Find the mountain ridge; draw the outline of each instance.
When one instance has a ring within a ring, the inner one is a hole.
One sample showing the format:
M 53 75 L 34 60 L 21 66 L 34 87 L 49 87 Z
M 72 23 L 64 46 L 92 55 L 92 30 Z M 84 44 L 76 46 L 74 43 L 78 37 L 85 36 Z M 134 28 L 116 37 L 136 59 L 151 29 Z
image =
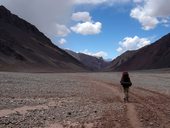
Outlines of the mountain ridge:
M 33 25 L 13 14 L 3 6 L 0 6 L 0 60 L 0 70 L 3 71 L 10 71 L 39 72 L 60 72 L 85 71 L 87 70 L 85 66 L 73 57 L 71 56 L 66 52 L 53 44 L 49 38 L 48 38 Z
M 105 61 L 102 57 L 98 57 L 92 56 L 82 53 L 77 53 L 70 50 L 64 50 L 67 52 L 82 63 L 86 66 L 92 71 L 103 71 L 104 68 L 108 66 L 110 62 Z
M 123 55 L 127 54 L 125 53 L 118 57 L 114 60 L 113 60 L 111 65 L 108 68 L 108 70 L 112 71 L 116 71 L 133 70 L 140 70 L 155 69 L 166 68 L 170 68 L 170 33 L 168 33 L 168 34 L 164 36 L 158 40 L 151 44 L 137 50 L 125 61 L 119 65 L 114 67 L 114 63 L 121 57 L 123 58 Z

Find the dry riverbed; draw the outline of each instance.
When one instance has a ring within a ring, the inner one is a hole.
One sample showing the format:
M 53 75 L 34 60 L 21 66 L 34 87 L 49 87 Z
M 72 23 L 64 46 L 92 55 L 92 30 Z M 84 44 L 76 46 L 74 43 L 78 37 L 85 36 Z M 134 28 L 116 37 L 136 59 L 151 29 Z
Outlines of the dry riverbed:
M 120 73 L 31 73 L 18 73 L 0 72 L 0 128 L 170 128 L 170 73 L 158 72 L 153 73 L 143 72 L 136 72 L 130 73 L 133 85 L 130 91 L 130 103 L 123 103 L 123 97 L 122 90 L 119 82 L 121 75 Z

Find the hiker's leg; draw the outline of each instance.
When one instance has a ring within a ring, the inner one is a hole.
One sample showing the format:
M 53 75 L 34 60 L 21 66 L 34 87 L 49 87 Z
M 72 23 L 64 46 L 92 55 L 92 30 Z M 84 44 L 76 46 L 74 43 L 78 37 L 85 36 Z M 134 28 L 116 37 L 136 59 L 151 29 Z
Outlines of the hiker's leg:
M 126 91 L 126 87 L 122 88 L 124 89 L 124 101 L 125 103 L 127 98 L 125 97 L 127 96 Z
M 125 91 L 125 98 L 127 102 L 128 100 L 128 88 L 126 86 Z
M 126 91 L 127 103 L 129 100 L 129 87 L 126 89 L 127 93 Z

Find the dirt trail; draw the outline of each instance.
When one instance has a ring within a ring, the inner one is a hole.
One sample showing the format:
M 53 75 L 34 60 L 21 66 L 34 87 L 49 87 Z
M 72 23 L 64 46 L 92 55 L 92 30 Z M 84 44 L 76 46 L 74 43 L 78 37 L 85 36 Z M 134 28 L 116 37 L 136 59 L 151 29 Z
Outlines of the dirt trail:
M 132 97 L 135 97 L 136 102 L 137 102 L 143 105 L 144 107 L 145 108 L 151 111 L 156 115 L 159 120 L 159 127 L 162 128 L 169 128 L 170 126 L 170 116 L 169 114 L 170 110 L 169 106 L 170 108 L 170 98 L 168 96 L 161 94 L 157 92 L 152 91 L 145 89 L 140 88 L 136 88 L 135 91 L 137 93 L 131 93 Z M 146 91 L 144 92 L 151 95 L 151 96 L 147 98 L 143 98 L 145 97 L 139 93 L 143 91 Z
M 126 104 L 127 112 L 127 117 L 129 121 L 129 122 L 133 128 L 142 128 L 142 125 L 138 118 L 137 113 L 135 107 L 136 106 L 132 103 L 126 103 L 125 106 Z M 121 88 L 117 88 L 119 87 L 108 83 L 100 82 L 96 82 L 95 80 L 95 83 L 105 88 L 108 88 L 110 90 L 115 94 L 121 99 L 121 102 L 123 102 L 122 97 L 123 97 L 123 93 L 121 92 Z
M 134 100 L 132 100 L 128 103 L 125 104 L 127 109 L 127 117 L 129 120 L 129 122 L 133 128 L 138 128 L 147 127 L 145 126 L 152 128 L 169 128 L 170 126 L 170 109 L 168 109 L 170 106 L 170 97 L 169 97 L 166 95 L 161 94 L 158 92 L 153 91 L 137 87 L 138 88 L 134 88 L 133 86 L 133 90 L 130 93 L 130 98 Z M 123 95 L 120 91 L 120 88 L 116 85 L 109 83 L 102 82 L 101 86 L 109 89 L 117 95 L 122 99 Z M 138 106 L 142 106 L 142 109 L 139 111 L 135 110 Z M 148 97 L 145 95 L 149 95 Z M 141 117 L 138 116 L 140 115 Z
M 127 108 L 127 115 L 129 119 L 131 124 L 133 127 L 134 128 L 143 128 L 140 126 L 142 126 L 140 122 L 139 121 L 135 107 L 136 106 L 132 103 L 128 103 L 126 104 Z

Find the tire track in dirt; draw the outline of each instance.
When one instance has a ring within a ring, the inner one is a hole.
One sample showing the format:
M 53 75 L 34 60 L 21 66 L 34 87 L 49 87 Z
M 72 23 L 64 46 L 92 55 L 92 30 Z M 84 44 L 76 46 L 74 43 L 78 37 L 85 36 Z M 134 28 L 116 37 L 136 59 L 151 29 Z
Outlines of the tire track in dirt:
M 0 110 L 0 117 L 4 117 L 10 115 L 11 114 L 18 113 L 22 115 L 26 115 L 24 114 L 28 113 L 28 111 L 34 110 L 49 109 L 49 107 L 54 106 L 55 106 L 56 103 L 53 101 L 51 101 L 46 104 L 39 105 L 33 106 L 28 106 L 18 107 L 14 109 L 4 109 Z
M 158 104 L 155 102 L 151 100 L 150 101 L 143 97 L 145 96 L 139 94 L 141 93 L 139 92 L 143 91 L 147 94 L 151 94 L 153 99 L 153 96 L 155 99 L 155 95 L 156 96 L 160 98 L 156 100 L 159 101 L 164 100 L 168 103 L 170 103 L 170 97 L 166 96 L 168 95 L 161 94 L 161 93 L 146 89 L 139 87 L 135 87 L 133 93 L 131 90 L 130 94 L 132 98 L 133 97 L 137 103 L 143 105 L 144 107 L 145 108 L 155 113 L 156 113 L 156 114 L 160 119 L 161 123 L 160 124 L 160 128 L 169 128 L 170 126 L 170 119 L 169 121 L 170 117 L 168 115 L 168 117 L 161 111 L 163 110 L 168 106 L 162 106 L 164 107 L 160 106 L 158 108 Z M 135 120 L 133 123 L 133 120 L 138 119 L 139 121 L 137 114 L 137 112 L 135 109 L 135 105 L 131 103 L 127 103 L 129 104 L 126 104 L 127 108 L 127 113 L 129 113 L 128 116 L 131 112 L 129 111 L 132 111 L 134 112 L 132 113 L 136 113 L 136 118 L 134 119 L 132 119 L 134 117 L 130 115 L 131 116 L 131 121 L 130 121 L 133 127 L 136 127 Z M 121 90 L 115 85 L 111 83 L 103 82 L 102 80 L 102 82 L 114 87 L 117 88 L 118 92 L 119 91 Z M 142 124 L 138 121 L 139 122 L 138 125 L 140 124 Z M 143 126 L 141 125 L 137 127 Z M 133 111 L 133 110 L 134 110 L 136 111 Z
M 126 103 L 125 106 L 126 104 L 127 112 L 127 117 L 129 120 L 129 122 L 133 128 L 142 128 L 142 125 L 140 121 L 139 120 L 137 114 L 138 116 L 136 109 L 135 110 L 135 105 L 132 103 Z M 115 94 L 121 99 L 122 99 L 123 95 L 123 94 L 120 90 L 120 88 L 117 88 L 119 87 L 110 83 L 101 82 L 95 81 L 95 83 L 105 88 L 108 88 L 110 90 Z M 122 102 L 124 101 L 122 100 L 121 100 Z
M 139 92 L 138 94 L 134 93 L 131 92 L 131 96 L 135 99 L 146 108 L 156 113 L 159 118 L 160 118 L 161 122 L 160 127 L 163 128 L 168 128 L 170 127 L 170 123 L 169 120 L 165 114 L 161 111 L 159 107 L 156 107 L 159 105 L 155 103 L 151 100 L 152 101 L 147 100 L 146 102 L 146 99 L 139 95 Z M 159 93 L 154 92 L 149 90 L 143 89 L 146 91 L 148 92 L 146 93 L 152 93 L 154 95 L 159 95 Z M 164 96 L 160 94 L 160 98 L 161 97 Z M 164 97 L 167 99 L 167 96 Z M 138 90 L 139 91 L 140 91 L 139 87 Z
M 0 110 L 0 117 L 4 117 L 14 113 L 19 113 L 23 115 L 27 113 L 29 110 L 33 110 L 37 109 L 41 110 L 39 109 L 48 109 L 48 106 L 44 105 L 39 105 L 37 106 L 25 106 L 13 109 L 6 109 Z
M 158 108 L 158 104 L 151 100 L 151 101 L 146 100 L 144 97 L 145 96 L 140 95 L 140 91 L 145 91 L 148 95 L 149 93 L 153 95 L 151 96 L 154 97 L 156 96 L 160 98 L 156 100 L 158 100 L 158 101 L 162 99 L 167 100 L 165 101 L 170 103 L 170 97 L 166 96 L 168 95 L 161 94 L 161 93 L 146 89 L 139 87 L 135 87 L 134 90 L 134 92 L 131 91 L 130 94 L 137 102 L 137 103 L 142 104 L 146 108 L 156 113 L 156 114 L 160 119 L 161 121 L 160 128 L 169 128 L 170 126 L 170 116 L 169 118 L 160 110 L 163 109 L 162 110 L 166 108 L 161 108 L 160 105 Z M 129 110 L 131 109 L 131 107 L 135 107 L 136 106 L 132 106 L 130 107 L 128 107 L 130 108 L 126 110 Z M 110 83 L 107 84 L 111 85 L 114 86 L 114 85 Z M 116 85 L 115 86 L 115 87 L 119 88 Z M 135 104 L 130 104 L 133 105 Z M 165 105 L 164 107 L 166 107 Z M 134 112 L 136 112 L 135 110 Z M 135 127 L 135 124 L 134 125 Z
M 146 89 L 139 87 L 135 87 L 135 89 L 145 91 L 149 93 L 154 94 L 160 97 L 164 98 L 168 100 L 170 100 L 170 96 L 169 98 L 167 95 L 154 91 L 147 89 Z

